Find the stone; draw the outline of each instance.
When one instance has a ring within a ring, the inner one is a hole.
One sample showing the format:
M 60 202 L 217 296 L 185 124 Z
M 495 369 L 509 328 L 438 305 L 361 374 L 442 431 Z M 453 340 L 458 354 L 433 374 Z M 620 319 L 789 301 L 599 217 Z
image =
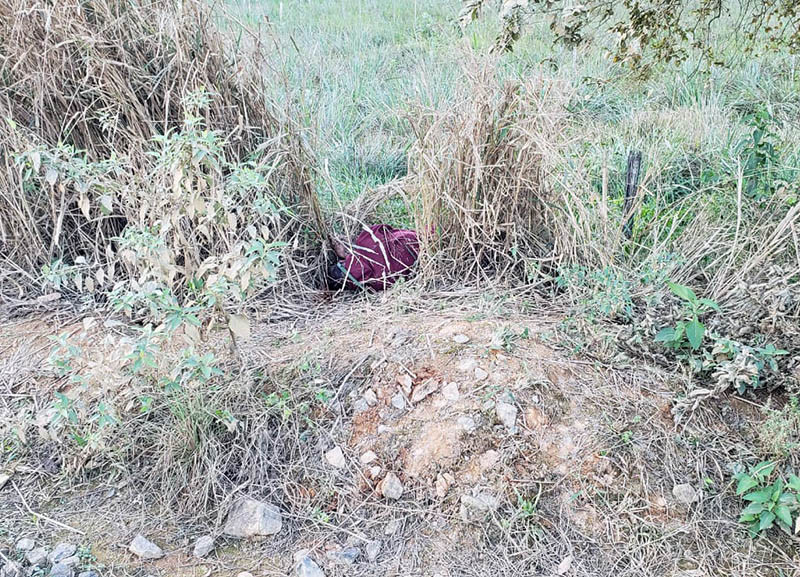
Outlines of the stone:
M 337 446 L 330 450 L 325 453 L 325 458 L 328 462 L 328 463 L 337 468 L 344 468 L 346 465 L 346 460 L 341 447 Z
M 406 405 L 405 396 L 404 398 L 403 394 L 399 392 L 392 397 L 391 402 L 392 406 L 398 409 L 404 409 Z
M 407 374 L 399 374 L 396 379 L 397 383 L 402 391 L 407 395 L 411 393 L 413 382 L 411 376 Z
M 672 493 L 676 500 L 683 504 L 688 505 L 696 501 L 698 496 L 696 490 L 689 484 L 680 484 L 673 487 Z
M 129 551 L 141 559 L 161 559 L 164 555 L 163 550 L 155 544 L 140 534 L 137 534 L 129 545 Z
M 386 473 L 386 475 L 380 485 L 380 490 L 384 497 L 394 500 L 399 500 L 403 493 L 404 488 L 400 480 L 393 472 Z
M 455 483 L 455 479 L 451 473 L 447 473 L 437 475 L 435 485 L 435 490 L 437 497 L 444 498 L 452 485 Z
M 452 339 L 456 344 L 465 344 L 469 342 L 470 341 L 470 337 L 464 334 L 459 333 L 453 336 Z
M 0 577 L 23 577 L 23 570 L 21 565 L 12 561 L 10 561 L 0 568 Z
M 486 471 L 495 467 L 500 460 L 500 456 L 498 452 L 494 450 L 489 450 L 479 456 L 479 466 L 482 471 Z
M 465 522 L 470 523 L 474 523 L 483 521 L 494 511 L 499 507 L 499 502 L 497 498 L 488 491 L 473 490 L 473 495 L 462 495 L 459 512 L 461 519 Z
M 439 384 L 435 379 L 430 379 L 416 386 L 414 389 L 410 399 L 412 403 L 418 403 L 438 389 Z
M 80 563 L 80 559 L 77 555 L 73 555 L 64 559 L 62 559 L 59 563 L 64 565 L 73 567 L 79 565 Z
M 35 567 L 42 567 L 46 565 L 48 561 L 48 555 L 47 550 L 43 547 L 38 547 L 26 553 L 25 558 L 29 564 Z
M 307 556 L 304 556 L 301 561 L 297 564 L 296 571 L 297 577 L 325 577 L 325 574 L 316 562 Z
M 365 391 L 363 397 L 369 406 L 373 406 L 377 404 L 378 400 L 375 391 L 370 388 Z
M 471 357 L 469 358 L 465 358 L 460 360 L 457 367 L 459 371 L 463 372 L 467 372 L 467 373 L 475 371 L 478 365 L 476 359 Z
M 209 535 L 205 535 L 198 538 L 195 543 L 193 550 L 194 557 L 198 558 L 202 558 L 209 554 L 214 548 L 214 540 L 213 536 Z
M 369 406 L 368 402 L 364 399 L 357 399 L 353 404 L 353 413 L 357 415 L 365 412 L 369 410 Z
M 241 572 L 237 574 L 237 577 L 254 577 L 251 573 L 247 572 Z
M 443 386 L 442 391 L 442 396 L 447 400 L 453 402 L 459 400 L 460 394 L 458 384 L 454 382 L 450 382 Z
M 372 479 L 377 479 L 377 478 L 380 474 L 382 470 L 381 466 L 375 465 L 369 469 L 369 474 Z
M 480 367 L 476 367 L 474 371 L 474 375 L 476 380 L 480 382 L 485 380 L 488 378 L 489 374 L 488 372 Z
M 378 457 L 375 452 L 370 450 L 361 455 L 360 460 L 362 464 L 366 465 L 375 461 Z
M 369 562 L 375 562 L 382 548 L 382 540 L 373 540 L 368 542 L 366 546 L 366 555 Z
M 66 558 L 73 556 L 77 550 L 77 546 L 75 544 L 62 542 L 58 544 L 48 556 L 48 560 L 51 564 L 55 564 Z
M 398 519 L 393 519 L 387 523 L 384 529 L 384 534 L 388 536 L 394 535 L 400 528 L 401 523 Z
M 22 552 L 28 552 L 34 549 L 35 545 L 33 539 L 27 538 L 23 538 L 18 540 L 15 546 L 16 550 Z
M 465 431 L 469 433 L 473 432 L 477 427 L 475 421 L 472 417 L 464 415 L 457 419 L 457 425 Z
M 88 570 L 90 571 L 85 571 L 78 574 L 78 577 L 100 577 L 99 573 L 93 570 Z
M 282 517 L 278 508 L 273 505 L 261 502 L 251 498 L 242 498 L 234 504 L 228 513 L 223 533 L 228 536 L 242 538 L 249 538 L 277 534 L 282 528 Z
M 49 577 L 73 577 L 74 574 L 73 565 L 69 565 L 62 562 L 54 564 L 51 568 L 48 574 Z
M 325 555 L 331 563 L 338 565 L 352 565 L 360 555 L 361 551 L 356 547 L 350 547 L 339 550 L 330 551 Z
M 516 420 L 518 411 L 515 405 L 509 403 L 504 401 L 498 401 L 495 408 L 495 412 L 498 419 L 508 430 L 513 431 L 516 425 Z

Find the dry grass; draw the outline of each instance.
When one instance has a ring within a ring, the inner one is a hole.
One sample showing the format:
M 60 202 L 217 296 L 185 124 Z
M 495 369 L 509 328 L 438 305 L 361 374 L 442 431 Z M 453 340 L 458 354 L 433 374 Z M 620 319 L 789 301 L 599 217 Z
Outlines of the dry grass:
M 308 155 L 290 113 L 267 99 L 263 73 L 268 65 L 258 42 L 245 42 L 247 49 L 238 48 L 214 26 L 210 9 L 200 2 L 175 3 L 167 0 L 140 4 L 123 0 L 82 2 L 34 3 L 5 0 L 0 5 L 0 143 L 0 186 L 3 198 L 0 225 L 4 272 L 0 278 L 0 292 L 22 296 L 28 288 L 41 286 L 41 267 L 56 262 L 69 268 L 69 288 L 79 293 L 108 292 L 119 281 L 130 277 L 141 284 L 152 279 L 178 289 L 201 269 L 225 276 L 225 265 L 236 266 L 251 241 L 291 243 L 293 255 L 302 255 L 286 278 L 314 276 L 316 268 L 305 263 L 313 254 L 300 227 L 324 228 L 312 185 Z M 127 233 L 157 236 L 157 256 L 137 247 L 127 259 L 119 237 Z M 270 208 L 256 210 L 258 200 Z

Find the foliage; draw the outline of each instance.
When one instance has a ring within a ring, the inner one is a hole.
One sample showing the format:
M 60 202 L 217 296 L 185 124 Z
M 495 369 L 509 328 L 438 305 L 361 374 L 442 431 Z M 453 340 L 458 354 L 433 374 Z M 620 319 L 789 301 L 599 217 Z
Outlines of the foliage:
M 683 348 L 688 344 L 692 350 L 700 349 L 705 333 L 705 325 L 699 320 L 702 315 L 712 310 L 720 312 L 719 306 L 714 301 L 704 298 L 698 298 L 691 288 L 668 280 L 668 285 L 671 291 L 682 300 L 684 305 L 683 318 L 677 322 L 674 327 L 664 327 L 655 337 L 656 342 L 664 343 L 667 347 L 677 350 Z
M 747 473 L 741 472 L 734 476 L 737 481 L 736 493 L 750 504 L 742 510 L 739 522 L 746 525 L 752 538 L 776 525 L 789 534 L 800 532 L 800 483 L 800 477 L 794 474 L 789 475 L 787 480 L 777 474 L 770 483 L 777 463 L 764 461 L 751 468 Z
M 720 63 L 722 55 L 714 51 L 713 35 L 731 20 L 741 33 L 742 49 L 752 51 L 765 45 L 770 48 L 787 47 L 792 50 L 800 49 L 800 26 L 795 16 L 800 7 L 798 0 L 784 0 L 773 3 L 754 3 L 736 4 L 722 0 L 701 0 L 697 2 L 682 0 L 626 0 L 621 3 L 610 3 L 604 0 L 592 0 L 578 4 L 561 0 L 503 0 L 499 11 L 500 31 L 492 49 L 510 51 L 521 35 L 525 19 L 532 17 L 545 17 L 557 42 L 570 46 L 580 45 L 610 32 L 614 40 L 609 49 L 615 61 L 629 62 L 633 67 L 641 68 L 656 62 L 679 61 L 687 59 L 691 50 L 700 51 L 709 62 Z M 490 3 L 485 0 L 463 0 L 459 21 L 464 30 Z

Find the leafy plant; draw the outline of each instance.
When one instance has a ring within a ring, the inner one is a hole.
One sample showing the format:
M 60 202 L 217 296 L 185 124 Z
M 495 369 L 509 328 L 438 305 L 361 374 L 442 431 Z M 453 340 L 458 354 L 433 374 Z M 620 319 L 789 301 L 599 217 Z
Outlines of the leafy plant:
M 742 510 L 739 522 L 747 525 L 750 537 L 755 537 L 776 525 L 789 534 L 800 532 L 800 503 L 797 498 L 800 493 L 800 477 L 792 473 L 786 481 L 779 475 L 770 484 L 769 480 L 777 466 L 775 462 L 764 461 L 752 467 L 747 473 L 741 472 L 734 477 L 738 482 L 735 493 L 750 504 Z
M 698 350 L 702 344 L 705 333 L 705 325 L 699 320 L 702 315 L 712 310 L 720 312 L 719 306 L 714 301 L 704 298 L 698 298 L 692 289 L 684 285 L 668 281 L 668 286 L 673 293 L 684 301 L 683 319 L 677 322 L 674 327 L 666 327 L 660 330 L 654 341 L 664 343 L 667 347 L 677 350 L 683 348 L 688 344 L 692 350 Z

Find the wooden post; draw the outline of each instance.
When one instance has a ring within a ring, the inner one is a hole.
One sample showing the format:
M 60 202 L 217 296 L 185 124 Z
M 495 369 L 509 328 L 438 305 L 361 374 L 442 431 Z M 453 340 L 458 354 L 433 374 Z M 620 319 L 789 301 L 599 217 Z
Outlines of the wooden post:
M 623 233 L 627 239 L 631 240 L 634 222 L 634 215 L 632 211 L 637 192 L 641 165 L 641 151 L 630 151 L 627 162 L 626 185 L 623 212 Z

